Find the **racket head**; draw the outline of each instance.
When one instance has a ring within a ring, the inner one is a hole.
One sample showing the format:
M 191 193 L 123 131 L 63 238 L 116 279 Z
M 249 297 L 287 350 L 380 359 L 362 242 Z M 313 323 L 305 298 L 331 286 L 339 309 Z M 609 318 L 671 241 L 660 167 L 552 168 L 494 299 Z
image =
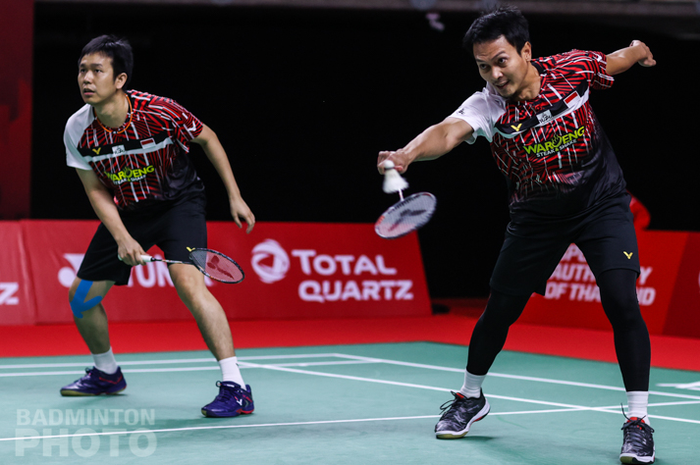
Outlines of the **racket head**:
M 382 214 L 375 224 L 375 230 L 376 234 L 383 238 L 390 239 L 401 237 L 423 226 L 431 219 L 436 207 L 436 199 L 433 194 L 426 192 L 420 192 L 407 197 L 393 205 Z
M 244 279 L 245 275 L 242 269 L 234 260 L 220 252 L 214 250 L 197 248 L 190 251 L 189 256 L 193 264 L 206 276 L 220 282 L 233 284 L 241 282 Z

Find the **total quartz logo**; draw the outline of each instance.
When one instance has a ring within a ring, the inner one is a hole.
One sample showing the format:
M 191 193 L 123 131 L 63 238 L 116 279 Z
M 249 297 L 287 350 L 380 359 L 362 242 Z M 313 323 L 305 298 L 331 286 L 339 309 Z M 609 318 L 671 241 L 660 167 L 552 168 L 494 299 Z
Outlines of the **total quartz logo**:
M 290 267 L 290 263 L 289 256 L 276 240 L 268 239 L 253 248 L 251 264 L 253 269 L 263 283 L 273 283 L 284 279 Z
M 252 248 L 251 266 L 261 281 L 267 284 L 273 284 L 286 278 L 300 281 L 297 288 L 299 298 L 304 301 L 320 303 L 338 301 L 373 301 L 414 300 L 413 281 L 409 279 L 398 279 L 398 270 L 387 264 L 383 255 L 331 253 L 314 249 L 292 249 L 289 253 L 274 239 L 267 239 Z

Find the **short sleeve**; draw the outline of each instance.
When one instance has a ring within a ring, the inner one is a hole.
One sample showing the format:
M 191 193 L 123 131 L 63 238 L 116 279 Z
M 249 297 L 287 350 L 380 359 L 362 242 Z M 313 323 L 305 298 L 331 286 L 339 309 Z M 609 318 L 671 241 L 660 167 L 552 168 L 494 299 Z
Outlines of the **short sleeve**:
M 484 88 L 481 92 L 476 92 L 471 96 L 454 112 L 449 116 L 463 120 L 473 128 L 474 132 L 471 138 L 465 142 L 473 144 L 479 136 L 485 137 L 491 143 L 495 130 L 495 125 L 498 120 L 505 112 L 505 103 L 501 97 L 490 92 L 488 88 Z
M 83 109 L 71 117 L 66 124 L 63 139 L 66 151 L 66 164 L 71 167 L 84 170 L 91 170 L 92 168 L 89 163 L 85 161 L 84 157 L 80 153 L 77 147 L 83 132 L 85 125 L 80 124 L 85 117 L 86 111 Z
M 589 58 L 591 68 L 594 72 L 590 81 L 591 87 L 595 89 L 606 89 L 611 87 L 614 82 L 614 78 L 607 73 L 607 57 L 604 53 L 591 51 L 589 52 L 585 52 Z

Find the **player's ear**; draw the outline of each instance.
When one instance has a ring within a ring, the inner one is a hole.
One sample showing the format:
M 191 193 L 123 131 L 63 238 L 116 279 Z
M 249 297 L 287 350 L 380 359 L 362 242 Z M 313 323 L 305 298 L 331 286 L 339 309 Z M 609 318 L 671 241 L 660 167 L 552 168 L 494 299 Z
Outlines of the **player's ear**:
M 530 61 L 532 57 L 532 47 L 530 41 L 526 42 L 521 50 L 521 55 L 525 60 L 526 61 Z
M 127 74 L 126 73 L 122 73 L 116 77 L 115 80 L 115 85 L 118 89 L 122 89 L 126 83 L 128 78 Z

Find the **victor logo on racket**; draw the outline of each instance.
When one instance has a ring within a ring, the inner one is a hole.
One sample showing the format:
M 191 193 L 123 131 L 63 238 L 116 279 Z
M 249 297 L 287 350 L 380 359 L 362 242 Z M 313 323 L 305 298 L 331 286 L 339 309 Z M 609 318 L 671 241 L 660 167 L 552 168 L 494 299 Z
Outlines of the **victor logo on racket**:
M 375 224 L 375 231 L 380 237 L 391 239 L 403 236 L 425 225 L 433 215 L 436 205 L 436 199 L 433 194 L 426 192 L 414 194 L 404 199 L 402 192 L 408 185 L 404 178 L 395 170 L 393 162 L 389 160 L 384 162 L 385 176 L 383 186 L 384 192 L 389 193 L 398 192 L 401 200 L 384 212 Z

